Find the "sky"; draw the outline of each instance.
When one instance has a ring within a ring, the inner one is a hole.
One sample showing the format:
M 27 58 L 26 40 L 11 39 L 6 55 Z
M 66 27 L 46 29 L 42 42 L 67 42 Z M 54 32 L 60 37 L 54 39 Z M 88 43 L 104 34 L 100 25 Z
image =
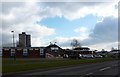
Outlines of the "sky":
M 117 48 L 118 44 L 118 0 L 106 0 L 100 2 L 94 1 L 89 2 L 88 0 L 82 1 L 77 0 L 73 1 L 69 0 L 63 0 L 58 2 L 53 0 L 54 1 L 43 1 L 35 0 L 29 1 L 27 0 L 23 1 L 7 0 L 1 2 L 0 5 L 1 10 L 0 11 L 0 24 L 2 25 L 0 28 L 0 35 L 2 36 L 0 39 L 0 46 L 12 46 L 12 35 L 11 31 L 14 30 L 15 38 L 15 42 L 18 42 L 18 34 L 23 33 L 21 32 L 26 32 L 26 34 L 30 34 L 31 36 L 31 43 L 32 47 L 48 46 L 51 42 L 53 43 L 56 42 L 58 43 L 56 44 L 63 48 L 71 48 L 70 44 L 73 39 L 77 39 L 81 44 L 83 46 L 87 46 L 93 50 L 100 50 L 104 49 L 109 51 L 112 47 Z

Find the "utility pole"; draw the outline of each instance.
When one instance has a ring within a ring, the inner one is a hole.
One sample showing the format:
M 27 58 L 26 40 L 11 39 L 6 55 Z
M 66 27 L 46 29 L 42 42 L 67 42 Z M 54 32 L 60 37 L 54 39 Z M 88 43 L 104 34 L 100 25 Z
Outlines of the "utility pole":
M 15 47 L 14 35 L 14 31 L 10 31 L 13 33 L 13 47 Z
M 15 43 L 14 36 L 14 31 L 10 31 L 13 33 L 13 49 L 15 50 Z M 14 52 L 14 60 L 16 60 L 16 51 L 15 51 Z

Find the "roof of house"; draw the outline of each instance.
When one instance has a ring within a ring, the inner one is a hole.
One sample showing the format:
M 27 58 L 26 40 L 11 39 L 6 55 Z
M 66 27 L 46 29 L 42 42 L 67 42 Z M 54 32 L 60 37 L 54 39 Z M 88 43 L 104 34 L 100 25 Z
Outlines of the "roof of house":
M 85 47 L 78 47 L 76 48 L 72 49 L 74 50 L 89 50 L 91 48 Z
M 62 49 L 62 48 L 55 44 L 51 44 L 45 48 L 56 47 L 57 47 L 61 49 Z

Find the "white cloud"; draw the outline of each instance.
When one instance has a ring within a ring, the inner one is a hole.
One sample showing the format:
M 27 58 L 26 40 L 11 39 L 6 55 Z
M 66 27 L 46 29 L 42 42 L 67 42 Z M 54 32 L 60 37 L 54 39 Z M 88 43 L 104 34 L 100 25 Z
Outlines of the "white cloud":
M 113 42 L 111 43 L 103 43 L 99 44 L 91 45 L 89 47 L 94 50 L 99 50 L 99 51 L 103 49 L 108 50 L 110 51 L 113 46 L 114 48 L 118 49 L 118 42 Z
M 74 30 L 74 31 L 78 33 L 84 33 L 88 30 L 87 29 L 86 27 L 81 27 Z
M 117 20 L 112 20 L 106 19 L 109 21 L 105 22 L 104 20 L 107 17 L 112 16 L 116 18 L 117 16 L 118 18 L 118 12 L 116 8 L 114 7 L 118 4 L 115 2 L 110 2 L 105 3 L 93 2 L 88 3 L 82 2 L 78 2 L 58 3 L 60 2 L 53 3 L 55 2 L 47 3 L 37 3 L 33 2 L 19 3 L 19 1 L 16 5 L 16 3 L 11 4 L 11 2 L 9 2 L 3 4 L 3 9 L 1 14 L 0 15 L 2 15 L 0 18 L 2 21 L 2 41 L 8 43 L 10 43 L 12 39 L 12 35 L 10 32 L 11 30 L 15 30 L 16 34 L 21 33 L 19 32 L 25 31 L 28 33 L 32 34 L 32 44 L 35 46 L 43 45 L 47 44 L 45 42 L 49 43 L 47 42 L 51 40 L 49 40 L 43 39 L 46 37 L 55 33 L 55 29 L 47 27 L 47 26 L 35 23 L 37 22 L 35 21 L 40 21 L 45 18 L 49 17 L 53 17 L 57 16 L 62 17 L 63 15 L 66 19 L 71 20 L 80 19 L 78 18 L 84 17 L 87 15 L 91 14 L 98 17 L 103 17 L 103 20 L 97 24 L 93 32 L 93 34 L 89 35 L 89 32 L 87 32 L 87 28 L 83 27 L 76 29 L 75 28 L 75 32 L 80 33 L 80 37 L 57 37 L 53 40 L 57 40 L 60 45 L 63 46 L 69 47 L 69 41 L 75 38 L 80 40 L 82 42 L 80 43 L 85 43 L 85 45 L 90 45 L 94 44 L 96 46 L 104 45 L 102 44 L 97 45 L 96 43 L 107 42 L 105 41 L 109 42 L 111 41 L 115 42 L 116 38 L 115 39 L 113 38 L 116 37 L 116 27 L 117 26 L 113 27 L 113 23 L 110 22 L 115 21 Z M 110 41 L 108 40 L 109 38 L 110 40 Z M 9 5 L 10 3 L 10 7 Z M 112 35 L 113 37 L 111 37 Z M 109 24 L 110 23 L 112 24 Z M 98 26 L 99 25 L 101 26 Z
M 89 38 L 89 32 L 87 28 L 82 26 L 82 27 L 77 28 L 74 30 L 75 32 L 80 34 L 80 36 L 79 37 L 83 40 Z
M 71 20 L 73 20 L 81 18 L 86 16 L 87 15 L 91 14 L 99 17 L 107 17 L 112 16 L 117 17 L 118 15 L 118 9 L 115 8 L 118 3 L 119 2 L 113 1 L 115 2 L 100 2 L 102 3 L 98 2 L 89 2 L 91 3 L 85 2 L 75 2 L 61 3 L 62 2 L 58 3 L 60 2 L 54 3 L 55 2 L 49 3 L 43 3 L 50 8 L 60 9 L 59 10 L 59 12 L 62 13 L 62 17 L 63 15 L 66 19 Z
M 53 42 L 57 42 L 57 44 L 64 48 L 71 48 L 71 43 L 73 39 L 77 39 L 81 44 L 82 45 L 83 45 L 82 41 L 85 39 L 87 39 L 87 38 L 82 36 L 81 38 L 81 36 L 77 37 L 64 37 L 60 36 L 62 37 L 56 37 L 55 40 L 54 38 L 52 42 L 55 43 Z
M 104 18 L 102 22 L 97 23 L 93 31 L 90 33 L 86 35 L 85 33 L 87 33 L 87 28 L 83 27 L 82 27 L 75 29 L 75 32 L 78 32 L 83 35 L 81 35 L 78 37 L 59 37 L 55 38 L 59 45 L 66 47 L 70 47 L 70 44 L 71 40 L 76 39 L 80 41 L 78 42 L 80 42 L 82 46 L 88 46 L 92 49 L 97 49 L 99 50 L 104 49 L 109 50 L 113 47 L 117 48 L 118 44 L 118 25 L 117 18 L 115 17 L 107 17 L 105 18 Z M 86 36 L 88 37 L 83 37 Z
M 11 11 L 10 9 L 8 13 L 4 13 L 0 14 L 2 15 L 0 19 L 2 19 L 2 41 L 4 42 L 2 42 L 4 45 L 13 43 L 12 42 L 11 39 L 12 41 L 12 37 L 11 30 L 14 30 L 15 32 L 15 39 L 18 40 L 18 34 L 24 31 L 29 34 L 31 34 L 32 38 L 32 46 L 37 46 L 42 44 L 40 44 L 46 36 L 53 35 L 55 33 L 55 29 L 47 27 L 48 26 L 38 24 L 37 21 L 43 18 L 38 14 L 41 13 L 42 9 L 35 3 L 27 2 L 29 3 L 24 4 L 24 6 L 19 6 L 19 9 L 18 6 L 17 8 L 15 4 L 14 8 L 12 5 Z M 7 8 L 9 8 L 8 6 Z
M 11 21 L 15 19 L 15 17 L 13 13 L 9 13 L 8 15 L 2 15 L 3 20 L 10 21 Z
M 118 44 L 118 21 L 116 20 L 119 20 L 115 17 L 108 17 L 104 18 L 102 22 L 97 23 L 95 27 L 94 28 L 93 32 L 89 35 L 89 38 L 82 41 L 83 44 L 86 45 L 91 46 L 93 48 L 102 49 L 106 49 L 110 50 L 111 47 L 117 47 L 118 46 L 117 42 Z
M 74 39 L 76 39 L 80 41 L 84 40 L 86 38 L 80 37 L 82 36 L 78 37 L 64 37 L 60 36 L 62 37 L 57 37 L 53 40 L 59 43 L 64 43 L 72 41 Z
M 39 15 L 43 17 L 43 18 L 52 17 L 58 16 L 61 17 L 62 15 L 61 10 L 57 8 L 53 7 L 55 8 L 46 7 L 44 8 L 42 8 L 42 10 Z
M 85 1 L 81 0 L 73 0 L 75 1 L 71 0 L 1 0 L 1 2 L 109 2 L 120 1 L 118 0 L 102 0 L 98 1 L 94 0 L 83 0 Z

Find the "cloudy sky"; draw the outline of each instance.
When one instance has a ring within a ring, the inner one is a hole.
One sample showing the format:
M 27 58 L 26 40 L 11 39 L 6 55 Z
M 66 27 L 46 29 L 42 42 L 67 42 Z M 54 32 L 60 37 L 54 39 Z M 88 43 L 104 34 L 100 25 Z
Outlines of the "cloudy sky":
M 31 40 L 33 48 L 35 46 L 39 47 L 40 46 L 45 46 L 49 45 L 50 42 L 54 43 L 55 41 L 60 46 L 64 48 L 69 48 L 70 46 L 71 40 L 75 39 L 79 40 L 82 46 L 87 46 L 91 48 L 91 49 L 95 49 L 99 50 L 104 49 L 109 50 L 113 47 L 117 48 L 118 44 L 118 1 L 116 0 L 112 0 L 108 2 L 93 2 L 95 1 L 90 2 L 88 1 L 84 2 L 82 1 L 68 2 L 63 1 L 59 2 L 53 2 L 55 1 L 49 2 L 42 2 L 35 0 L 37 1 L 32 0 L 31 2 L 27 1 L 20 1 L 22 2 L 12 1 L 13 2 L 8 1 L 6 2 L 4 1 L 0 3 L 2 10 L 0 10 L 0 20 L 2 25 L 0 28 L 0 34 L 3 38 L 0 38 L 0 44 L 3 46 L 11 46 L 12 42 L 12 35 L 11 31 L 14 30 L 15 32 L 15 40 L 17 43 L 18 39 L 18 34 L 22 32 L 26 32 L 26 33 L 31 35 Z

